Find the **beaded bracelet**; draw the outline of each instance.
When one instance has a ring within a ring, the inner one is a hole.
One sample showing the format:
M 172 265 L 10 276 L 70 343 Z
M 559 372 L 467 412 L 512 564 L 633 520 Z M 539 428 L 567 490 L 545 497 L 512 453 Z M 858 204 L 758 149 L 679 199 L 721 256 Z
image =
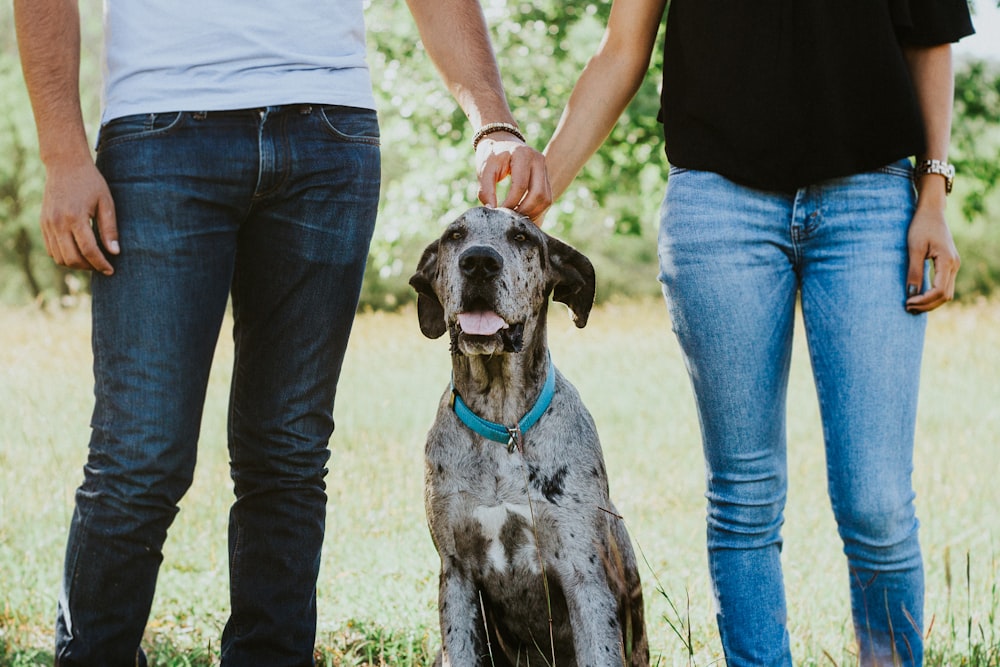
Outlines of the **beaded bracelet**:
M 484 125 L 477 130 L 474 134 L 472 143 L 474 152 L 483 138 L 490 134 L 497 132 L 507 132 L 514 135 L 523 142 L 525 141 L 524 136 L 516 126 L 512 124 L 503 122 L 497 122 Z

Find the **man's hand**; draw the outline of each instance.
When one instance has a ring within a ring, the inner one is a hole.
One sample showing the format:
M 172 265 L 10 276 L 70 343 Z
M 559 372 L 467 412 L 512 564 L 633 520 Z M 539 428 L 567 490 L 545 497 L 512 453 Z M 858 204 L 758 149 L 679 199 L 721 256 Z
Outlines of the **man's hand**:
M 101 248 L 113 256 L 119 253 L 116 219 L 112 197 L 104 179 L 91 160 L 71 164 L 47 165 L 47 175 L 41 213 L 41 227 L 47 251 L 57 264 L 76 269 L 94 270 L 106 275 L 113 274 L 113 268 Z M 97 243 L 99 233 L 101 244 Z
M 499 132 L 483 138 L 476 149 L 477 173 L 480 186 L 478 198 L 485 206 L 497 207 L 497 184 L 510 175 L 511 182 L 501 206 L 519 212 L 540 224 L 542 215 L 552 203 L 552 196 L 546 172 L 545 160 L 542 154 L 508 133 Z
M 83 121 L 79 95 L 80 18 L 77 0 L 14 0 L 15 22 L 22 67 L 35 118 L 39 139 L 39 153 L 46 170 L 46 180 L 40 222 L 48 254 L 59 264 L 71 268 L 95 270 L 107 275 L 113 274 L 113 268 L 101 249 L 94 229 L 95 223 L 106 253 L 115 255 L 119 252 L 114 206 L 106 183 L 93 162 Z
M 481 4 L 476 0 L 407 0 L 421 36 L 425 49 L 439 71 L 443 80 L 475 129 L 495 123 L 515 125 L 509 108 Z M 483 138 L 476 148 L 477 173 L 480 185 L 479 200 L 487 206 L 496 206 L 496 184 L 510 175 L 511 184 L 502 206 L 516 210 L 534 220 L 538 219 L 551 202 L 551 192 L 545 170 L 545 160 L 541 154 L 527 146 L 514 135 L 506 132 L 494 132 Z

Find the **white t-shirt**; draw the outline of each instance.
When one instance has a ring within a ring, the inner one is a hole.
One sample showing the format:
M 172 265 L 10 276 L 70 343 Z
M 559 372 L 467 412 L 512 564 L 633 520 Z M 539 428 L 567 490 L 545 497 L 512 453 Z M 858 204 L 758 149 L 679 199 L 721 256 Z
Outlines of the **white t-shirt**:
M 103 122 L 126 115 L 163 112 L 228 110 L 298 103 L 330 104 L 375 109 L 370 77 L 365 58 L 363 0 L 105 0 L 105 77 Z

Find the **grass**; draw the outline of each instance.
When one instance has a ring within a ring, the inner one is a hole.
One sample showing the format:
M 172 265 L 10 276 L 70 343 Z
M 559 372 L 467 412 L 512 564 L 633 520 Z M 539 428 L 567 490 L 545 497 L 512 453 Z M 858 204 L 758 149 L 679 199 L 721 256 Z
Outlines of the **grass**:
M 411 309 L 398 314 L 368 313 L 358 320 L 339 392 L 329 481 L 328 530 L 319 588 L 318 664 L 325 665 L 429 665 L 439 641 L 436 625 L 437 559 L 424 522 L 422 494 L 422 442 L 449 373 L 446 342 L 421 338 Z M 689 385 L 661 302 L 641 301 L 600 306 L 584 331 L 574 330 L 560 307 L 554 308 L 550 332 L 555 362 L 576 385 L 596 418 L 606 455 L 613 496 L 647 562 L 643 570 L 651 648 L 660 665 L 721 665 L 704 553 L 703 465 Z M 925 355 L 915 475 L 927 572 L 927 665 L 1000 666 L 1000 593 L 998 589 L 1000 405 L 1000 304 L 951 305 L 932 316 Z M 91 397 L 89 319 L 82 309 L 53 313 L 7 308 L 0 315 L 0 665 L 51 664 L 51 627 L 66 532 L 85 454 Z M 213 665 L 227 608 L 226 521 L 232 494 L 228 475 L 224 415 L 232 348 L 224 336 L 211 380 L 196 478 L 169 536 L 145 646 L 155 665 Z M 793 651 L 797 665 L 854 665 L 845 568 L 825 490 L 821 434 L 806 353 L 798 336 L 789 394 L 790 496 L 786 519 L 784 560 Z

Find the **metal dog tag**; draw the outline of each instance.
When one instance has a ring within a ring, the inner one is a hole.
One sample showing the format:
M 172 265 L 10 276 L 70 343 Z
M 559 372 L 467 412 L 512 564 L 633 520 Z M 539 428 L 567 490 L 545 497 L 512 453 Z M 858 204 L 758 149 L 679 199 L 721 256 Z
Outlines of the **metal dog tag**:
M 510 436 L 507 447 L 508 453 L 512 453 L 516 448 L 523 456 L 523 436 L 519 425 L 515 425 L 514 427 L 508 427 L 508 432 Z

